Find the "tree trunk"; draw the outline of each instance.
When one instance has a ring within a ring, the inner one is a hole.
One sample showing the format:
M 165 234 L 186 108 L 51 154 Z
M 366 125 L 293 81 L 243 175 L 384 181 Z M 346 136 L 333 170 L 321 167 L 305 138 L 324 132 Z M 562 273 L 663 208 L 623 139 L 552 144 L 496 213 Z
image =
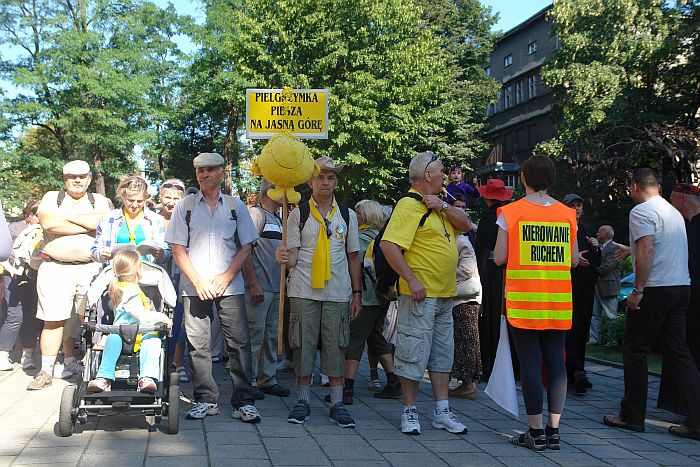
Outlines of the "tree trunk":
M 233 170 L 238 171 L 238 155 L 236 150 L 234 165 L 234 144 L 236 135 L 237 121 L 237 109 L 235 105 L 231 105 L 228 121 L 225 141 L 224 152 L 223 156 L 225 161 L 225 165 L 224 192 L 230 195 L 232 191 L 232 185 L 233 181 L 232 174 Z
M 104 177 L 101 171 L 102 157 L 101 151 L 99 147 L 95 146 L 93 156 L 93 163 L 94 167 L 93 169 L 94 175 L 93 179 L 95 187 L 95 192 L 100 194 L 106 197 L 106 191 Z

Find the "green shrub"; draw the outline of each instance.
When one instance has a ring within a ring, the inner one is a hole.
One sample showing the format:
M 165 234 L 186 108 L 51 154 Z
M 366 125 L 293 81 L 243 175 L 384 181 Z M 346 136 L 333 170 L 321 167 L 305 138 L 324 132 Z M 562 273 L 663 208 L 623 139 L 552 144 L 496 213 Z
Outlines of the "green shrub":
M 610 343 L 614 345 L 621 345 L 624 333 L 625 319 L 625 314 L 619 314 L 615 320 L 607 320 L 602 323 L 602 331 L 603 343 Z

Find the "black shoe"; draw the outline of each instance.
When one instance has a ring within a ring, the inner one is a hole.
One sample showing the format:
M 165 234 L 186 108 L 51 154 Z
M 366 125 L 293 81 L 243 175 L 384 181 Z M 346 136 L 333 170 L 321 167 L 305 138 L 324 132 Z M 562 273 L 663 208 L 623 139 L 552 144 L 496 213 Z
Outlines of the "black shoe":
M 587 377 L 588 376 L 584 376 L 584 378 L 585 384 L 587 389 L 592 389 L 593 387 L 592 383 L 591 382 Z
M 585 394 L 587 391 L 587 378 L 584 376 L 579 376 L 575 378 L 573 385 L 574 385 L 575 393 L 578 394 Z
M 288 397 L 290 394 L 290 390 L 276 383 L 275 385 L 267 387 L 259 387 L 258 389 L 262 391 L 263 393 L 268 394 L 279 397 Z
M 310 418 L 310 406 L 307 401 L 299 400 L 294 407 L 290 413 L 288 417 L 288 422 L 296 424 L 302 424 Z
M 252 397 L 257 400 L 261 400 L 265 398 L 265 394 L 260 388 L 256 387 L 252 387 L 251 392 Z
M 546 437 L 544 434 L 535 437 L 531 436 L 530 432 L 526 431 L 525 433 L 515 436 L 511 437 L 510 442 L 518 446 L 525 447 L 540 452 L 544 451 L 547 447 L 547 442 Z
M 700 429 L 692 429 L 684 425 L 673 425 L 668 428 L 669 433 L 675 436 L 677 436 L 695 440 L 700 441 Z
M 375 398 L 385 399 L 400 398 L 402 395 L 401 384 L 399 380 L 395 381 L 397 382 L 392 383 L 388 383 L 383 387 L 381 391 L 374 394 Z
M 644 432 L 645 428 L 644 425 L 638 425 L 625 422 L 621 417 L 612 415 L 606 415 L 603 420 L 604 424 L 608 426 L 632 431 L 637 432 Z
M 547 426 L 545 431 L 546 439 L 546 445 L 547 449 L 554 450 L 560 450 L 560 437 L 558 428 L 554 429 Z
M 329 420 L 335 423 L 339 426 L 345 428 L 351 428 L 355 427 L 355 423 L 354 419 L 350 416 L 345 407 L 340 402 L 331 407 L 330 411 Z

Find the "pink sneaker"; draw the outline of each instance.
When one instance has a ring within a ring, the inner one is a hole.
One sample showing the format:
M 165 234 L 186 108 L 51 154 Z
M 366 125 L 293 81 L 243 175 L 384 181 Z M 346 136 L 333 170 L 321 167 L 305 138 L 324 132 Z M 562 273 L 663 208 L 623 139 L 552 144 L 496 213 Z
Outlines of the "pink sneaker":
M 87 387 L 87 391 L 91 393 L 95 393 L 111 391 L 111 381 L 105 378 L 98 377 L 88 383 Z
M 157 386 L 153 379 L 149 377 L 141 377 L 138 382 L 138 391 L 144 393 L 153 393 L 157 390 Z

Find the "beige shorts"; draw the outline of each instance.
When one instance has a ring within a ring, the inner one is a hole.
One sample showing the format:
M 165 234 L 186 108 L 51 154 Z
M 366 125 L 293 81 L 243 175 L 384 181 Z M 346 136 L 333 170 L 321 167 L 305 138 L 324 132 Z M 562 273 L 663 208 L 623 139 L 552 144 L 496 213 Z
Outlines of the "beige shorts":
M 61 264 L 54 262 L 43 262 L 38 270 L 37 283 L 38 304 L 37 309 L 37 318 L 46 321 L 57 321 L 70 320 L 67 324 L 63 335 L 74 337 L 80 325 L 80 319 L 84 313 L 87 299 L 86 295 L 90 284 L 93 279 L 100 271 L 101 267 L 100 263 L 75 264 Z

